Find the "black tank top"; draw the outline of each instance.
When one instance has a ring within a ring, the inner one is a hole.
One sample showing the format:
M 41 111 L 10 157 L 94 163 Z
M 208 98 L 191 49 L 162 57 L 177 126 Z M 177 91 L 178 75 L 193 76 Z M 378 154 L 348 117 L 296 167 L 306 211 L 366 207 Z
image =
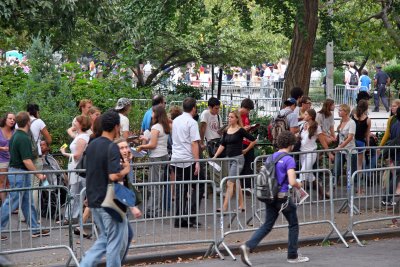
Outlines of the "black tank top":
M 363 121 L 357 120 L 353 115 L 352 118 L 355 121 L 356 125 L 355 139 L 358 140 L 364 141 L 365 143 L 365 136 L 368 126 L 367 122 L 368 118 L 367 116 Z

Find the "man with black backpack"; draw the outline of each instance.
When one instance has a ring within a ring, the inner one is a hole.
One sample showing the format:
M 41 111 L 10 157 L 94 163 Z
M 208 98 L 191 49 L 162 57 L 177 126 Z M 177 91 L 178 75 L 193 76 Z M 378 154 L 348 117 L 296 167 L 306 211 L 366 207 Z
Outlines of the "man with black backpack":
M 353 99 L 354 104 L 355 103 L 358 90 L 359 86 L 359 75 L 356 69 L 355 68 L 355 64 L 354 62 L 350 62 L 348 66 L 348 68 L 345 73 L 345 81 L 346 89 L 344 98 L 344 102 L 346 105 L 349 98 Z
M 249 259 L 249 253 L 256 248 L 261 241 L 272 229 L 278 217 L 280 212 L 282 212 L 289 224 L 288 251 L 287 261 L 290 263 L 299 263 L 309 261 L 309 258 L 299 255 L 297 251 L 298 247 L 299 226 L 298 222 L 296 206 L 289 197 L 289 185 L 296 188 L 300 189 L 302 184 L 298 182 L 297 183 L 295 171 L 296 165 L 293 157 L 287 154 L 291 152 L 296 141 L 296 138 L 294 134 L 288 131 L 284 131 L 278 136 L 277 145 L 279 150 L 272 155 L 270 160 L 277 161 L 275 167 L 275 175 L 279 188 L 277 194 L 272 201 L 265 202 L 266 208 L 265 212 L 266 216 L 264 224 L 260 227 L 246 243 L 240 246 L 241 260 L 248 266 L 252 266 L 252 265 Z
M 289 131 L 295 134 L 299 131 L 298 118 L 298 113 L 295 112 L 297 100 L 290 96 L 284 103 L 286 107 L 279 112 L 279 113 L 271 123 L 270 130 L 271 141 L 275 148 L 277 144 L 277 138 L 281 132 L 285 131 Z

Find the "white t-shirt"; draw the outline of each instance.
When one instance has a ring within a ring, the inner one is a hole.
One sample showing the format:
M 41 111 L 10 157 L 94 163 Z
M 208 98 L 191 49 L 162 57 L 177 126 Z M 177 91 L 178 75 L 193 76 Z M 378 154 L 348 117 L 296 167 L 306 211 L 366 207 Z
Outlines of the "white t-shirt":
M 296 113 L 296 108 L 293 112 L 290 108 L 291 107 L 287 107 L 287 108 L 280 110 L 279 113 L 282 116 L 286 114 L 287 114 L 287 121 L 290 128 L 295 128 L 299 126 L 298 121 L 298 110 Z
M 79 139 L 83 139 L 85 141 L 86 145 L 85 150 L 89 141 L 90 137 L 90 135 L 86 132 L 85 132 L 77 135 L 71 143 L 69 147 L 72 154 L 75 154 L 77 150 L 77 143 Z M 79 160 L 80 159 L 75 159 L 75 161 Z
M 192 142 L 200 140 L 199 129 L 198 124 L 189 113 L 184 112 L 183 114 L 179 116 L 173 121 L 172 132 L 172 143 L 173 141 L 172 150 L 172 154 L 171 161 L 188 160 L 193 160 L 194 158 L 192 152 Z M 189 167 L 193 163 L 172 163 L 171 165 L 183 168 Z
M 215 115 L 211 114 L 209 110 L 205 110 L 201 113 L 200 120 L 201 123 L 205 122 L 207 126 L 205 132 L 205 136 L 206 140 L 210 140 L 219 138 L 222 137 L 218 134 L 218 130 L 223 126 L 221 117 L 219 117 L 219 114 Z
M 339 144 L 342 144 L 347 138 L 349 134 L 351 134 L 355 135 L 356 128 L 356 124 L 354 120 L 350 119 L 343 128 L 338 132 L 339 138 Z M 354 149 L 356 147 L 355 142 L 355 138 L 354 138 L 343 148 L 348 149 L 353 152 L 353 154 L 358 152 L 355 150 L 351 150 Z
M 154 129 L 159 131 L 156 148 L 152 150 L 150 150 L 150 152 L 149 156 L 153 158 L 157 157 L 161 157 L 166 155 L 168 154 L 167 145 L 169 135 L 167 134 L 165 134 L 163 126 L 159 123 L 157 123 L 151 127 L 152 131 Z
M 120 134 L 122 137 L 123 132 L 129 131 L 129 119 L 124 115 L 120 113 L 119 112 L 120 120 Z
M 323 133 L 329 136 L 331 135 L 330 129 L 333 125 L 334 127 L 334 116 L 332 115 L 328 117 L 324 117 L 326 116 L 320 113 L 317 113 L 316 120 L 316 121 L 321 127 Z
M 46 126 L 44 122 L 40 118 L 36 119 L 34 116 L 30 116 L 31 125 L 30 130 L 34 139 L 37 144 L 38 148 L 38 152 L 39 156 L 42 155 L 41 148 L 40 149 L 41 135 L 41 130 L 45 128 Z
M 307 125 L 307 123 L 304 123 L 303 128 L 300 133 L 301 139 L 301 144 L 300 151 L 313 151 L 317 149 L 317 145 L 316 141 L 318 137 L 318 135 L 322 133 L 321 127 L 318 124 L 317 130 L 314 134 L 310 140 L 309 135 L 309 133 L 308 128 L 306 131 L 305 128 Z

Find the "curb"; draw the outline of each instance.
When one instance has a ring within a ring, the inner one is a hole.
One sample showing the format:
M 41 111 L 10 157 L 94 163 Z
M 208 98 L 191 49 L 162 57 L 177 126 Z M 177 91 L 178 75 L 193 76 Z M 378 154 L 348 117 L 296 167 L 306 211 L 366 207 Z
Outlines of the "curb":
M 155 263 L 164 262 L 168 260 L 175 261 L 178 257 L 183 260 L 192 258 L 202 257 L 205 253 L 205 249 L 192 249 L 194 250 L 179 251 L 179 250 L 163 253 L 159 253 L 152 255 L 131 255 L 127 257 L 125 264 L 140 264 L 149 263 L 147 264 Z M 372 240 L 376 238 L 387 239 L 387 238 L 400 237 L 400 230 L 394 230 L 376 231 L 372 230 L 368 231 L 359 232 L 357 236 L 360 240 Z M 265 243 L 261 243 L 253 252 L 271 251 L 282 247 L 287 248 L 287 241 L 279 240 L 281 241 L 274 241 Z M 315 236 L 317 237 L 299 239 L 299 246 L 314 246 L 319 245 L 326 236 Z M 239 246 L 242 244 L 234 244 L 229 246 L 233 254 L 239 254 Z M 337 241 L 339 237 L 332 237 L 327 240 L 332 241 Z M 346 236 L 346 241 L 353 240 L 352 236 Z M 221 254 L 227 255 L 226 252 L 225 250 L 221 249 Z M 358 246 L 355 242 L 348 245 L 354 245 Z M 226 259 L 230 259 L 230 257 L 226 255 Z M 103 264 L 99 266 L 105 266 L 104 262 Z
M 150 254 L 138 255 L 128 255 L 123 265 L 152 264 L 168 261 L 175 261 L 179 258 L 183 260 L 186 260 L 204 256 L 206 251 L 203 247 L 202 249 L 180 250 L 169 251 L 164 253 L 159 253 L 151 255 Z M 357 237 L 361 240 L 372 240 L 377 238 L 384 239 L 400 237 L 400 232 L 397 228 L 396 230 L 382 230 L 378 231 L 372 230 L 359 232 Z M 287 241 L 279 240 L 260 244 L 253 252 L 262 252 L 275 250 L 282 247 L 287 248 Z M 326 236 L 317 236 L 315 237 L 311 237 L 299 239 L 299 246 L 318 246 Z M 234 244 L 229 246 L 233 254 L 238 255 L 239 253 L 239 246 L 242 244 Z M 224 249 L 220 249 L 221 253 L 225 255 L 225 259 L 230 260 L 230 258 Z M 327 240 L 336 242 L 339 238 L 335 236 Z M 352 236 L 346 236 L 346 241 L 353 240 Z M 106 265 L 103 260 L 98 266 L 106 267 Z M 52 267 L 61 267 L 66 265 L 52 265 Z M 356 242 L 348 245 L 357 246 Z

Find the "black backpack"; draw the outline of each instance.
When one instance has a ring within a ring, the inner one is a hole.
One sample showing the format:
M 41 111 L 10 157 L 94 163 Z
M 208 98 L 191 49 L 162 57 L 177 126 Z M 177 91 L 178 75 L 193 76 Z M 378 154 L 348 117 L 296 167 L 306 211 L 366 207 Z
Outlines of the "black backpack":
M 351 74 L 350 78 L 349 85 L 358 85 L 358 78 L 356 70 L 353 74 L 349 69 L 350 74 Z
M 276 163 L 284 157 L 288 155 L 287 153 L 282 153 L 273 161 L 273 155 L 269 156 L 266 161 L 265 165 L 262 166 L 260 171 L 256 178 L 256 196 L 259 201 L 267 203 L 271 203 L 277 199 L 277 196 L 281 188 L 281 184 L 277 181 L 275 169 L 276 167 Z

